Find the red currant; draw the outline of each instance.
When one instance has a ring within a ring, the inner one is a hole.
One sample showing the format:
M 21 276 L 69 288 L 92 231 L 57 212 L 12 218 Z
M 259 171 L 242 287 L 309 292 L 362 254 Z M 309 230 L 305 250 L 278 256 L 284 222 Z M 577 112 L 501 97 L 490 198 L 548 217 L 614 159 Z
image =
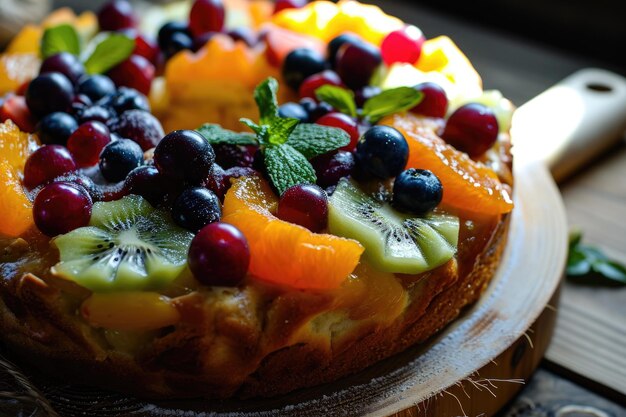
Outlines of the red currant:
M 131 55 L 130 57 L 110 70 L 107 74 L 117 86 L 122 86 L 134 88 L 143 94 L 148 95 L 150 91 L 151 85 L 155 75 L 155 67 L 145 57 L 138 55 Z
M 225 14 L 224 6 L 221 0 L 195 0 L 191 9 L 189 17 L 189 27 L 194 36 L 199 36 L 207 32 L 221 32 L 224 26 Z
M 339 75 L 346 85 L 353 89 L 361 88 L 369 84 L 374 73 L 382 61 L 379 49 L 374 45 L 364 42 L 353 43 L 345 42 L 339 49 L 336 60 L 336 70 Z
M 437 84 L 430 82 L 425 82 L 414 86 L 415 89 L 423 93 L 423 98 L 421 102 L 410 110 L 411 112 L 424 115 L 424 116 L 442 118 L 445 116 L 448 106 L 448 100 L 444 89 Z
M 79 167 L 83 167 L 92 166 L 98 163 L 100 154 L 105 146 L 112 141 L 109 130 L 103 123 L 96 121 L 88 121 L 79 126 L 77 130 L 72 133 L 67 142 L 67 147 Z
M 449 118 L 442 136 L 445 141 L 459 150 L 465 152 L 471 157 L 478 157 L 487 151 L 497 140 L 499 129 L 497 120 L 492 110 L 482 104 L 476 103 L 471 103 L 458 108 Z
M 247 240 L 240 230 L 231 224 L 216 222 L 203 227 L 194 238 L 191 243 L 188 255 L 188 263 L 191 270 L 197 280 L 206 285 L 225 286 L 236 286 L 246 277 L 250 260 L 250 253 Z
M 316 99 L 315 91 L 320 87 L 324 85 L 331 85 L 346 88 L 339 76 L 333 71 L 327 70 L 320 73 L 307 77 L 300 86 L 299 93 L 300 98 L 311 98 Z
M 68 182 L 55 182 L 44 187 L 36 196 L 33 207 L 33 214 L 35 223 L 39 229 L 45 234 L 52 237 L 61 234 L 63 234 L 80 227 L 87 226 L 90 220 L 92 208 L 92 201 L 87 192 L 79 186 Z
M 45 183 L 57 177 L 72 171 L 76 170 L 77 166 L 72 156 L 64 146 L 54 145 L 46 145 L 36 150 L 27 160 L 24 169 L 24 185 L 28 188 L 32 188 Z
M 409 25 L 401 29 L 391 32 L 386 36 L 381 45 L 381 53 L 385 64 L 389 66 L 395 63 L 404 63 L 415 64 L 421 55 L 422 47 L 425 39 L 419 28 Z
M 138 25 L 138 19 L 130 3 L 125 0 L 111 0 L 104 5 L 98 12 L 98 22 L 101 31 L 115 31 L 123 29 L 134 28 Z
M 291 187 L 284 192 L 279 201 L 277 215 L 279 219 L 300 225 L 314 232 L 319 232 L 326 227 L 328 219 L 328 198 L 326 192 L 316 185 L 303 184 Z
M 336 112 L 331 112 L 319 118 L 316 122 L 316 124 L 343 129 L 350 137 L 350 143 L 347 145 L 341 148 L 341 150 L 351 151 L 355 148 L 360 136 L 359 131 L 358 124 L 356 120 L 345 114 Z

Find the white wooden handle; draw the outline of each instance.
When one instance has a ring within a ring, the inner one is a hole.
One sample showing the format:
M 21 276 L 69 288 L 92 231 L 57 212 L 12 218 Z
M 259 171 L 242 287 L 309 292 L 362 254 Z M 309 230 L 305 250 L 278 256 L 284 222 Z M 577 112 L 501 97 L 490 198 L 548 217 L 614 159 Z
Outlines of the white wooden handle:
M 512 133 L 516 162 L 523 164 L 538 160 L 545 161 L 556 181 L 561 181 L 622 138 L 626 128 L 626 78 L 606 70 L 589 68 L 578 71 L 520 107 L 513 117 Z

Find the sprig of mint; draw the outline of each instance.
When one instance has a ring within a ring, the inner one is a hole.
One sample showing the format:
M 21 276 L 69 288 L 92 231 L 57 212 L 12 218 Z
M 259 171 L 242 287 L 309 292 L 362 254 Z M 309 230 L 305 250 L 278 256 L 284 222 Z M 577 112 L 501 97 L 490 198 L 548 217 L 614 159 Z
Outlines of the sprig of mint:
M 41 54 L 44 59 L 50 56 L 63 52 L 67 52 L 77 56 L 83 60 L 87 74 L 99 74 L 104 73 L 129 57 L 132 53 L 135 47 L 135 41 L 126 35 L 118 33 L 103 33 L 96 37 L 86 49 L 89 53 L 85 56 L 81 56 L 82 48 L 80 36 L 74 27 L 68 24 L 62 24 L 57 26 L 51 27 L 46 29 L 43 34 L 40 49 Z
M 362 117 L 372 123 L 376 123 L 387 115 L 411 109 L 421 102 L 424 94 L 410 87 L 399 87 L 383 91 L 377 95 L 368 99 L 364 104 L 361 113 Z M 357 117 L 358 113 L 354 97 L 354 93 L 350 90 L 337 86 L 325 85 L 318 88 L 315 93 L 318 100 L 326 102 L 336 109 L 353 117 Z
M 254 144 L 258 145 L 264 154 L 264 163 L 271 182 L 280 194 L 292 186 L 302 184 L 314 184 L 317 178 L 309 159 L 345 146 L 350 143 L 350 137 L 346 132 L 340 129 L 318 125 L 301 123 L 298 119 L 279 117 L 277 96 L 278 83 L 275 79 L 270 77 L 257 86 L 254 93 L 254 97 L 258 107 L 260 116 L 258 123 L 246 118 L 239 119 L 242 123 L 250 128 L 255 134 L 234 132 L 213 124 L 206 124 L 197 129 L 211 144 L 222 144 L 243 145 Z
M 573 231 L 570 235 L 566 274 L 569 279 L 575 282 L 591 285 L 598 285 L 619 286 L 626 285 L 626 266 L 610 259 L 601 251 L 598 248 L 588 245 L 582 243 L 582 233 L 579 231 Z

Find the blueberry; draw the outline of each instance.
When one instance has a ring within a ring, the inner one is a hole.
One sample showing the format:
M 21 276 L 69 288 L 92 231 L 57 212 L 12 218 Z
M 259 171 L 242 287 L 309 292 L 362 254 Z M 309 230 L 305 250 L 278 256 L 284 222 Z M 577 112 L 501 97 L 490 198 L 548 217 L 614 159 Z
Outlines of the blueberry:
M 402 172 L 396 177 L 393 187 L 393 198 L 392 203 L 395 208 L 404 212 L 422 215 L 427 213 L 432 210 L 441 202 L 443 194 L 443 188 L 441 183 L 437 176 L 429 170 L 424 170 L 411 168 Z
M 104 148 L 100 156 L 100 160 L 99 164 L 100 170 L 105 179 L 110 182 L 117 182 L 125 179 L 128 174 L 134 169 L 141 165 L 143 161 L 143 152 L 140 146 L 135 142 L 129 139 L 121 139 L 117 141 L 112 142 Z
M 97 121 L 106 124 L 112 120 L 115 116 L 113 112 L 109 108 L 97 105 L 81 108 L 76 113 L 76 117 L 80 124 L 90 121 Z
M 181 33 L 185 35 L 190 38 L 192 37 L 192 34 L 188 27 L 185 23 L 172 21 L 166 23 L 159 29 L 158 36 L 158 42 L 159 46 L 162 50 L 166 50 L 169 43 L 174 34 Z
M 279 107 L 279 116 L 282 117 L 294 118 L 299 120 L 302 122 L 309 122 L 309 116 L 308 112 L 304 108 L 304 107 L 297 103 L 291 102 L 287 102 Z
M 76 120 L 69 114 L 62 112 L 55 112 L 47 115 L 42 118 L 37 126 L 37 133 L 42 143 L 47 144 L 56 144 L 65 145 L 69 137 L 78 127 Z
M 94 102 L 108 95 L 113 95 L 116 91 L 116 87 L 112 80 L 107 76 L 97 74 L 81 78 L 78 85 L 78 93 L 83 94 L 90 98 Z
M 66 76 L 72 83 L 76 83 L 79 79 L 79 78 L 85 74 L 85 68 L 77 56 L 67 52 L 63 52 L 47 57 L 42 63 L 39 74 L 54 72 L 59 72 Z
M 325 102 L 318 102 L 311 98 L 306 97 L 301 99 L 299 103 L 308 114 L 309 122 L 314 122 L 323 116 L 333 111 L 333 107 L 329 104 Z
M 337 54 L 339 50 L 344 44 L 349 43 L 356 43 L 363 42 L 361 38 L 356 35 L 348 33 L 345 33 L 332 39 L 329 43 L 327 49 L 327 53 L 328 59 L 331 65 L 334 66 Z
M 209 224 L 220 220 L 221 214 L 221 204 L 218 198 L 214 193 L 203 187 L 191 187 L 182 192 L 175 202 L 172 211 L 172 219 L 179 225 L 193 232 L 197 232 L 205 226 Z
M 110 107 L 119 114 L 123 113 L 124 111 L 136 109 L 150 112 L 149 103 L 145 95 L 142 94 L 138 91 L 132 88 L 124 87 L 120 87 L 115 94 L 105 97 L 97 103 L 106 107 Z
M 155 147 L 164 135 L 164 132 L 160 122 L 151 113 L 141 110 L 129 110 L 122 113 L 117 119 L 113 119 L 107 124 L 110 129 L 122 137 L 131 139 L 138 143 L 144 151 Z
M 295 90 L 298 90 L 303 81 L 308 77 L 323 71 L 327 68 L 327 64 L 323 56 L 314 50 L 306 48 L 298 48 L 288 54 L 283 64 L 282 73 L 285 80 L 288 85 Z
M 215 163 L 220 165 L 222 168 L 227 169 L 233 167 L 252 167 L 254 160 L 254 156 L 258 148 L 256 145 L 241 145 L 219 144 L 212 146 L 216 156 Z
M 174 32 L 171 36 L 165 43 L 162 48 L 162 50 L 167 58 L 169 58 L 173 56 L 177 53 L 184 50 L 192 50 L 194 45 L 193 39 L 187 34 L 183 32 Z
M 159 142 L 154 151 L 154 164 L 162 175 L 173 180 L 184 181 L 194 184 L 199 184 L 207 178 L 212 170 L 215 159 L 215 153 L 208 141 L 198 132 L 191 130 L 178 130 L 168 134 Z
M 124 188 L 131 194 L 139 195 L 145 198 L 152 206 L 159 206 L 165 201 L 169 194 L 175 193 L 176 186 L 167 181 L 163 177 L 154 166 L 145 165 L 134 169 L 127 176 L 124 183 Z
M 354 158 L 352 153 L 347 151 L 339 150 L 315 157 L 310 161 L 316 172 L 318 185 L 325 187 L 335 186 L 341 179 L 350 175 L 354 167 Z
M 385 126 L 374 126 L 367 131 L 359 140 L 356 147 L 355 158 L 356 165 L 363 171 L 381 179 L 386 179 L 397 176 L 404 168 L 408 159 L 409 150 L 407 142 L 403 135 L 397 130 L 391 127 Z
M 26 92 L 26 102 L 31 112 L 38 117 L 42 117 L 48 114 L 59 111 L 63 112 L 70 109 L 74 96 L 73 86 L 69 79 L 64 75 L 58 72 L 50 72 L 38 76 L 31 81 Z

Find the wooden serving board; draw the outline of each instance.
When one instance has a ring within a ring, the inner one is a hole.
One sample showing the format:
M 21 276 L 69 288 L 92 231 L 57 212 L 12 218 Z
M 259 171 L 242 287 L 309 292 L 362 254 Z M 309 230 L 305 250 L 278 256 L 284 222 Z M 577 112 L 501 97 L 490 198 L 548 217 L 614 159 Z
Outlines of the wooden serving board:
M 334 383 L 299 391 L 283 397 L 263 400 L 216 402 L 209 401 L 152 403 L 84 387 L 66 386 L 35 379 L 35 383 L 50 408 L 60 416 L 137 416 L 154 417 L 177 416 L 239 416 L 243 417 L 280 416 L 438 416 L 492 416 L 519 391 L 537 366 L 547 347 L 554 327 L 559 284 L 564 266 L 567 244 L 567 233 L 564 210 L 558 191 L 544 164 L 534 162 L 516 166 L 515 207 L 512 217 L 509 241 L 496 276 L 481 300 L 429 342 L 408 350 L 359 373 Z M 37 415 L 55 415 L 45 412 Z

